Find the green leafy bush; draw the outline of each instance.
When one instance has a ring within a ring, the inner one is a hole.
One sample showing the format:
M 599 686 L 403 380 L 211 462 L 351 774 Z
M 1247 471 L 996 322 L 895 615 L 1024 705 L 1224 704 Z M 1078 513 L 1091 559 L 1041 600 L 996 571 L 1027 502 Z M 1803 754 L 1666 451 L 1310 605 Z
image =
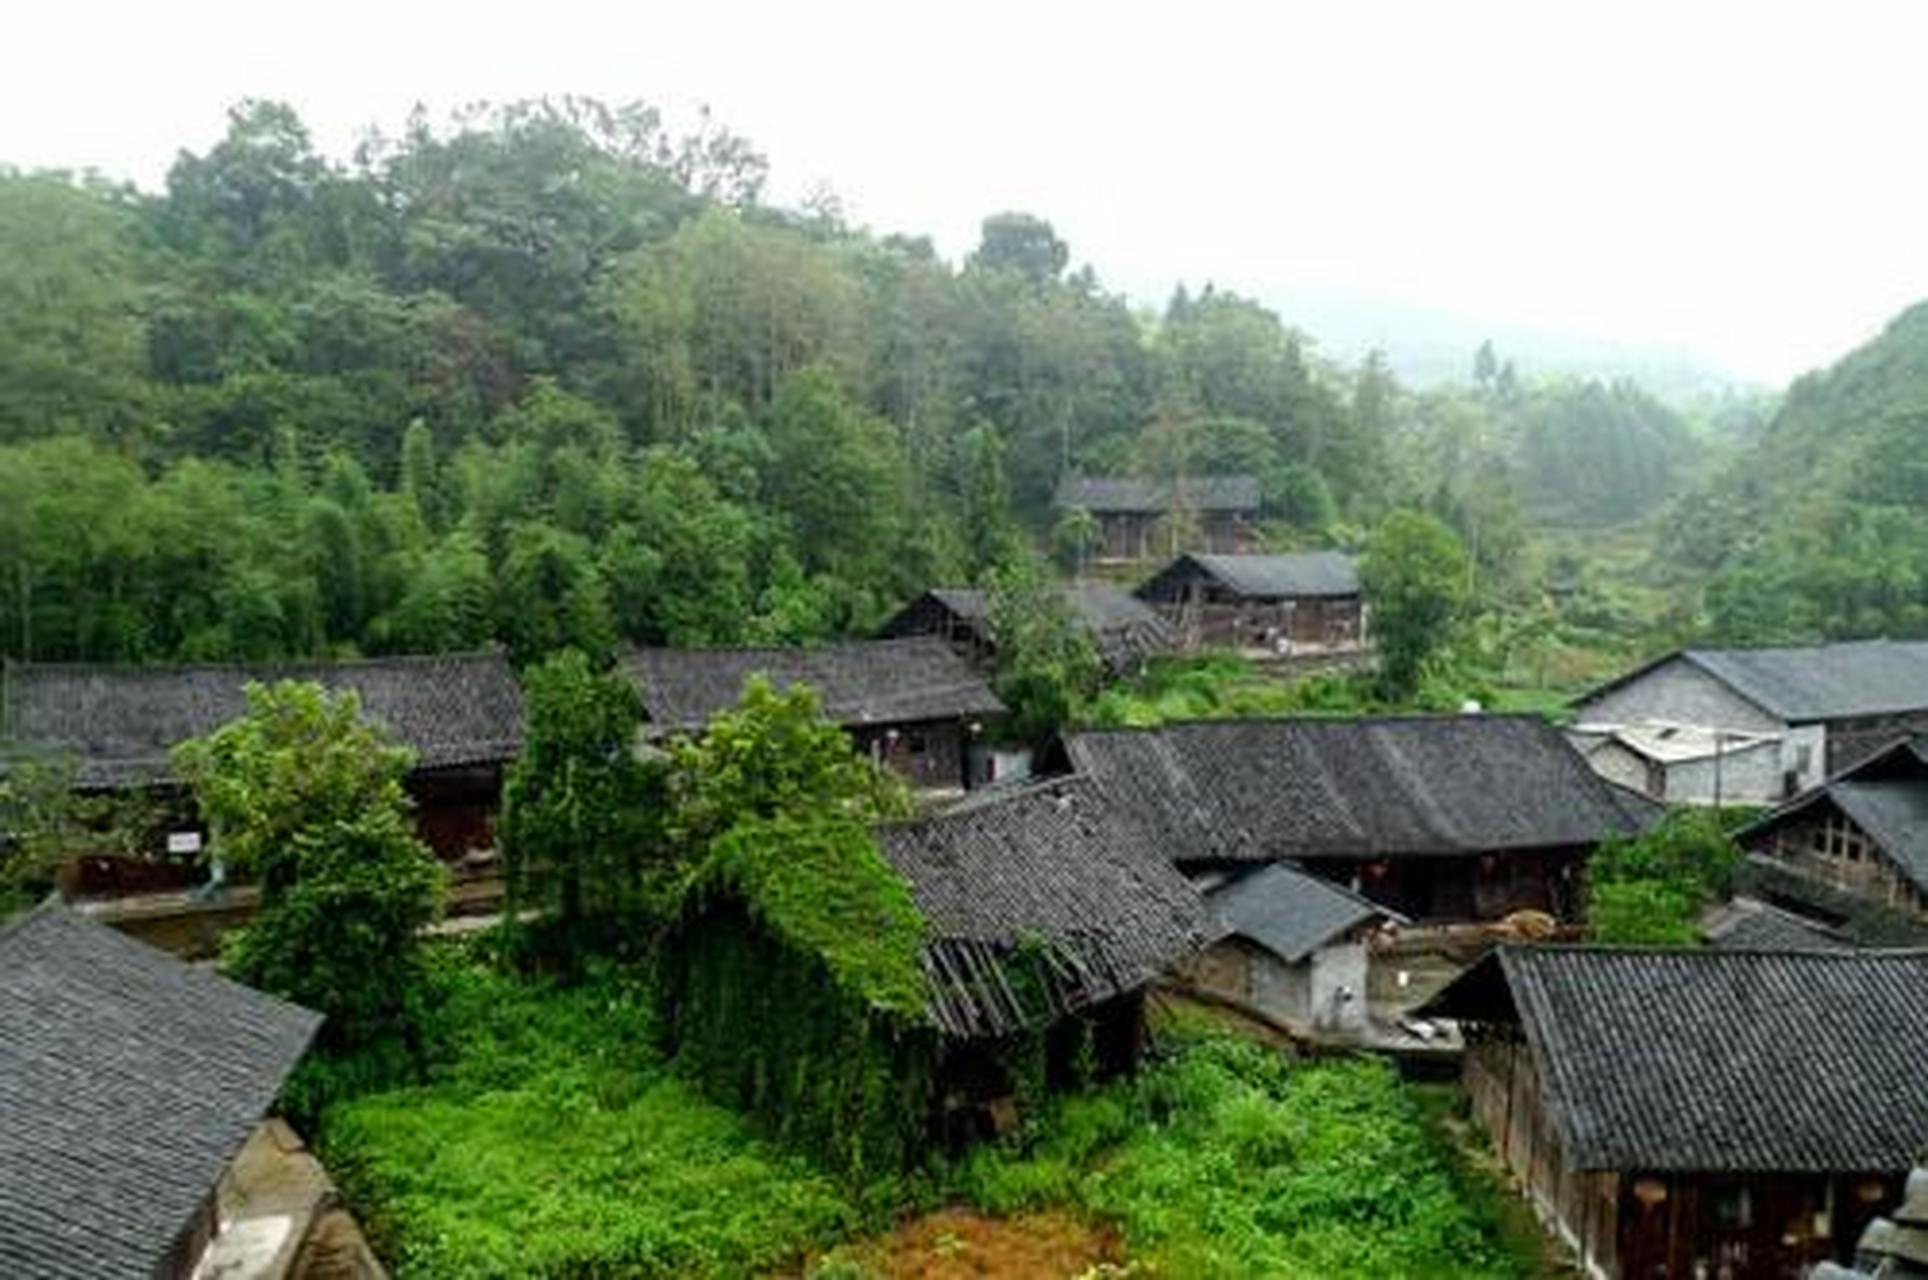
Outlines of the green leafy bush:
M 950 1175 L 954 1190 L 988 1212 L 1007 1213 L 1050 1205 L 1068 1205 L 1118 1224 L 1132 1253 L 1162 1274 L 1205 1277 L 1282 1276 L 1481 1277 L 1515 1275 L 1516 1265 L 1497 1242 L 1491 1204 L 1470 1204 L 1461 1196 L 1454 1171 L 1406 1088 L 1388 1065 L 1362 1058 L 1297 1066 L 1276 1052 L 1221 1033 L 1187 1036 L 1170 1059 L 1096 1093 L 1063 1099 L 1017 1144 L 975 1150 Z
M 1588 923 L 1590 936 L 1596 942 L 1619 945 L 1695 946 L 1701 941 L 1696 920 L 1707 904 L 1729 893 L 1742 857 L 1717 811 L 1675 810 L 1643 836 L 1605 841 L 1588 862 Z
M 657 1276 L 743 1275 L 776 1267 L 852 1232 L 861 1221 L 855 1201 L 804 1160 L 755 1139 L 742 1117 L 707 1100 L 669 1069 L 654 1048 L 653 1000 L 646 986 L 596 966 L 574 987 L 496 975 L 458 956 L 438 970 L 436 1004 L 423 1021 L 431 1064 L 425 1082 L 335 1102 L 319 1129 L 321 1151 L 398 1277 Z

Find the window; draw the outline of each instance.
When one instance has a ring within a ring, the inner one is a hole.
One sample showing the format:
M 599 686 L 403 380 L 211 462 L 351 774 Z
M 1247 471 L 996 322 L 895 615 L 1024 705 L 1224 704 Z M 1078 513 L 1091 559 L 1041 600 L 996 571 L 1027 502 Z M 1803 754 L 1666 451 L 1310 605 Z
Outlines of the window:
M 1795 772 L 1802 775 L 1806 775 L 1812 767 L 1812 745 L 1804 743 L 1797 745 L 1795 755 Z

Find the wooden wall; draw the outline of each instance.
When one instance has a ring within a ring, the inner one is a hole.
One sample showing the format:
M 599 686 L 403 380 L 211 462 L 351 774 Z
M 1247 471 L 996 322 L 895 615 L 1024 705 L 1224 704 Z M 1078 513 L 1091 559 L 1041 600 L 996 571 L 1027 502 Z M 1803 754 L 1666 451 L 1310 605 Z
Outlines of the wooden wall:
M 1803 816 L 1782 822 L 1766 835 L 1749 842 L 1753 847 L 1848 894 L 1928 921 L 1928 899 L 1871 838 L 1829 802 L 1821 802 L 1806 811 Z
M 1800 1280 L 1820 1260 L 1848 1261 L 1862 1228 L 1899 1199 L 1902 1175 L 1888 1172 L 1847 1172 L 1831 1174 L 1669 1172 L 1634 1170 L 1595 1173 L 1568 1168 L 1557 1132 L 1545 1110 L 1540 1080 L 1530 1051 L 1513 1026 L 1470 1026 L 1463 1075 L 1475 1115 L 1542 1218 L 1576 1252 L 1591 1275 L 1646 1280 L 1704 1277 L 1715 1280 Z
M 861 727 L 851 730 L 857 749 L 899 773 L 914 789 L 939 791 L 964 789 L 967 784 L 965 765 L 965 734 L 963 725 L 954 719 Z

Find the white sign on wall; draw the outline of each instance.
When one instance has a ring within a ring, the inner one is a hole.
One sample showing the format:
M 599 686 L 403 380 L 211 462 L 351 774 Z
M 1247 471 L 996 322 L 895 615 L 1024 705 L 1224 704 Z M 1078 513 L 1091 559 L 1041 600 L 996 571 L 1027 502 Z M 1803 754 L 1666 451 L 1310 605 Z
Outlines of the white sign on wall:
M 171 854 L 191 854 L 200 852 L 202 848 L 202 838 L 200 833 L 195 831 L 184 831 L 182 832 L 169 832 L 167 839 L 167 851 Z

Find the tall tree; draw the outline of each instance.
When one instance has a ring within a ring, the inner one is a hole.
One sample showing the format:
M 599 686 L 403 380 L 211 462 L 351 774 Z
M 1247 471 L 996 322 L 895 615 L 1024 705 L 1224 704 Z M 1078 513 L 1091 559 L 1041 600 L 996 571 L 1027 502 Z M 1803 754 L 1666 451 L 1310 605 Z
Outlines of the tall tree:
M 1411 511 L 1397 511 L 1387 517 L 1374 533 L 1361 566 L 1361 585 L 1372 610 L 1372 625 L 1380 655 L 1380 680 L 1389 696 L 1407 698 L 1417 689 L 1427 661 L 1444 649 L 1466 599 L 1468 563 L 1464 550 L 1449 528 L 1430 515 Z
M 561 960 L 567 973 L 577 974 L 590 951 L 617 948 L 666 904 L 670 868 L 662 858 L 660 768 L 646 767 L 638 757 L 643 705 L 633 685 L 619 672 L 598 674 L 580 651 L 562 650 L 527 671 L 524 677 L 526 724 L 524 750 L 506 781 L 500 831 L 506 870 L 506 919 L 519 920 L 524 907 L 540 910 L 539 949 Z
M 262 895 L 252 924 L 230 936 L 223 963 L 240 979 L 320 1011 L 329 1017 L 322 1033 L 337 1044 L 361 1043 L 408 1029 L 409 1004 L 419 975 L 419 932 L 440 910 L 444 877 L 431 852 L 412 832 L 402 781 L 410 756 L 363 721 L 353 692 L 331 694 L 313 683 L 250 684 L 245 716 L 175 750 L 175 759 L 213 833 L 212 853 L 256 877 Z

